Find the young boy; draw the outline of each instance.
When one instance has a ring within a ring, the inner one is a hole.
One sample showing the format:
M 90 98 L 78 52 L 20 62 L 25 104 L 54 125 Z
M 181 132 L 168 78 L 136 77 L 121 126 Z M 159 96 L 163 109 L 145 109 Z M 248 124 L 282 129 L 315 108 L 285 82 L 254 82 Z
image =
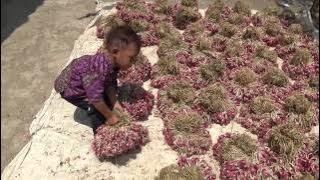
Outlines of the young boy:
M 132 66 L 136 57 L 140 51 L 141 45 L 141 41 L 138 35 L 128 26 L 120 26 L 112 29 L 105 35 L 103 46 L 95 55 L 86 55 L 73 60 L 60 74 L 55 81 L 54 86 L 56 91 L 61 94 L 61 97 L 74 105 L 87 111 L 92 120 L 92 126 L 94 134 L 96 134 L 96 129 L 107 121 L 108 125 L 114 125 L 119 121 L 117 116 L 112 112 L 113 108 L 122 108 L 117 101 L 117 74 L 120 69 L 125 70 Z

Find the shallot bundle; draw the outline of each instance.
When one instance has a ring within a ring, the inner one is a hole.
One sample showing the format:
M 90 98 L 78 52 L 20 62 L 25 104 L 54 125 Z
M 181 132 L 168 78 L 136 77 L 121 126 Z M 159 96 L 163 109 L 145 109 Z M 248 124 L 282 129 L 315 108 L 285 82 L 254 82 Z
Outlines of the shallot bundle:
M 208 150 L 212 143 L 210 136 L 208 131 L 204 129 L 205 123 L 201 116 L 194 112 L 195 113 L 182 113 L 174 118 L 170 118 L 165 125 L 165 128 L 163 132 L 167 143 L 175 150 L 176 150 L 181 154 L 183 154 L 187 156 L 203 154 Z
M 272 171 L 258 164 L 253 164 L 247 161 L 243 160 L 239 160 L 235 161 L 230 161 L 223 163 L 221 168 L 220 171 L 220 178 L 223 179 L 227 180 L 238 179 L 263 179 L 274 178 Z
M 159 44 L 159 38 L 157 37 L 156 36 L 154 31 L 153 30 L 149 30 L 151 31 L 142 32 L 138 34 L 140 36 L 142 43 L 142 47 L 157 45 Z
M 154 97 L 151 93 L 146 91 L 141 87 L 134 84 L 129 84 L 127 83 L 122 85 L 119 89 L 119 101 L 130 115 L 131 115 L 134 121 L 140 121 L 147 120 L 148 116 L 150 115 L 153 108 L 154 102 Z
M 196 157 L 192 157 L 190 158 L 183 156 L 181 156 L 178 162 L 179 166 L 181 167 L 185 167 L 194 166 L 199 168 L 199 169 L 202 173 L 203 177 L 207 180 L 214 180 L 216 179 L 216 175 L 213 173 L 212 168 L 205 160 L 202 160 Z
M 148 132 L 146 128 L 141 125 L 136 124 L 131 122 L 131 117 L 123 112 L 116 112 L 119 116 L 120 120 L 115 126 L 103 125 L 98 128 L 93 140 L 92 147 L 95 153 L 100 160 L 118 156 L 129 152 L 130 151 L 140 147 L 144 145 L 149 141 Z
M 118 2 L 116 7 L 118 11 L 118 17 L 119 17 L 126 22 L 130 22 L 130 21 L 139 19 L 141 20 L 145 20 L 149 22 L 152 22 L 154 19 L 154 14 L 148 7 L 146 2 L 142 0 L 137 1 L 133 0 L 126 0 L 124 1 Z
M 258 137 L 263 137 L 269 130 L 271 128 L 274 126 L 281 124 L 287 121 L 288 119 L 286 118 L 284 110 L 282 108 L 281 104 L 274 102 L 271 98 L 264 96 L 257 96 L 257 97 L 251 100 L 248 104 L 244 104 L 240 109 L 240 113 L 239 115 L 240 117 L 235 120 L 252 133 L 258 135 Z
M 142 58 L 141 62 L 139 63 L 134 64 L 133 66 L 128 69 L 124 71 L 120 71 L 118 77 L 119 80 L 121 84 L 127 82 L 139 85 L 141 85 L 146 81 L 150 79 L 151 73 L 151 65 L 148 61 L 145 56 L 140 56 L 137 58 Z M 139 59 L 138 61 L 140 61 Z
M 228 93 L 224 87 L 220 83 L 216 83 L 216 84 L 211 85 L 202 90 L 202 91 L 199 96 L 199 106 L 202 111 L 208 114 L 212 122 L 217 123 L 222 125 L 226 125 L 230 123 L 235 117 L 237 113 L 236 107 L 235 106 L 229 98 L 228 100 Z
M 179 29 L 185 29 L 188 24 L 194 22 L 195 22 L 201 18 L 201 14 L 198 11 L 197 7 L 188 7 L 181 5 L 179 5 L 176 13 L 174 17 L 174 22 L 175 26 Z
M 222 164 L 225 162 L 229 161 L 240 160 L 244 160 L 252 162 L 257 162 L 256 155 L 258 152 L 258 144 L 256 141 L 246 134 L 235 134 L 227 133 L 220 136 L 217 143 L 213 146 L 213 156 Z

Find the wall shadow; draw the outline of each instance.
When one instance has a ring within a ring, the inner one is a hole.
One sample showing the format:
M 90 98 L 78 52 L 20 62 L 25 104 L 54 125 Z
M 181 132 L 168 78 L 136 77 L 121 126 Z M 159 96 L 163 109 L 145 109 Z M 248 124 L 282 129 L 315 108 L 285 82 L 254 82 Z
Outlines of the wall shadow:
M 27 21 L 28 21 L 28 16 L 34 12 L 35 12 L 36 8 L 42 4 L 44 0 L 27 0 L 29 1 L 21 0 L 1 0 L 1 45 L 5 39 L 7 39 L 14 30 L 23 24 Z

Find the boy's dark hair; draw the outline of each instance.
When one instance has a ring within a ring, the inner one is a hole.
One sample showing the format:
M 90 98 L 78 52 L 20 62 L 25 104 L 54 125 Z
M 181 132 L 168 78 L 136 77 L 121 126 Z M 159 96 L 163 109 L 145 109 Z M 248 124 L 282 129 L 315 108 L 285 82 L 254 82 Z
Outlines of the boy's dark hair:
M 105 34 L 104 45 L 104 47 L 110 50 L 114 47 L 120 48 L 124 48 L 126 46 L 130 43 L 135 43 L 137 47 L 137 50 L 140 51 L 141 46 L 141 42 L 140 38 L 136 33 L 130 26 L 126 25 L 120 25 L 122 26 L 113 27 L 110 31 Z

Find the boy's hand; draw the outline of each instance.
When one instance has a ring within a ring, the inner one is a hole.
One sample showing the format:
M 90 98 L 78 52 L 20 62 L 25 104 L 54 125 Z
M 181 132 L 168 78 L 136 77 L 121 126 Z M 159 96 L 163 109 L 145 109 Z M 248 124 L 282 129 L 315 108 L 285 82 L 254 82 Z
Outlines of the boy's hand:
M 114 106 L 114 109 L 117 109 L 121 111 L 124 111 L 123 107 L 122 107 L 118 101 L 117 101 Z
M 108 118 L 106 123 L 108 124 L 106 125 L 111 125 L 112 126 L 118 123 L 119 121 L 118 117 L 114 114 L 113 114 Z

